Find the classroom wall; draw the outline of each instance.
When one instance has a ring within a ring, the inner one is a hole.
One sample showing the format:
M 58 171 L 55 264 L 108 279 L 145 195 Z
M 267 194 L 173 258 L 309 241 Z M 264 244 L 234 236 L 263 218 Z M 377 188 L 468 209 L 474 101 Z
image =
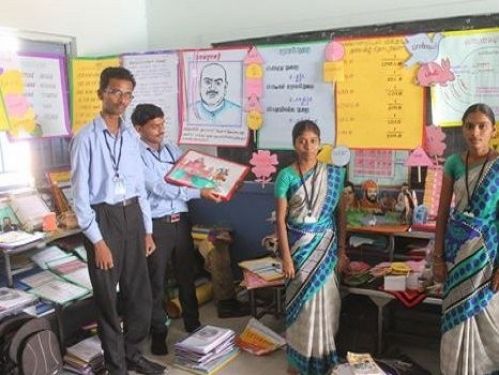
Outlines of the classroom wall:
M 153 49 L 193 47 L 197 48 L 208 47 L 211 43 L 297 32 L 409 21 L 459 16 L 486 14 L 499 12 L 499 0 L 421 0 L 417 1 L 369 0 L 336 1 L 326 0 L 313 0 L 308 3 L 298 0 L 259 0 L 234 2 L 233 0 L 187 0 L 172 2 L 161 0 L 147 0 L 149 47 Z
M 61 0 L 2 0 L 0 15 L 0 27 L 7 27 L 23 30 L 65 35 L 75 37 L 77 41 L 77 51 L 80 56 L 101 55 L 107 55 L 117 53 L 147 50 L 147 39 L 146 0 L 87 0 L 83 1 Z

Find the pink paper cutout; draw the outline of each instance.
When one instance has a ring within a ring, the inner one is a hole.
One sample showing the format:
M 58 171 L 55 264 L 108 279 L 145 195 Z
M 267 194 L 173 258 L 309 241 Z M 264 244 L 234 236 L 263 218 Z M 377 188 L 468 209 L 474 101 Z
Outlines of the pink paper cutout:
M 279 164 L 278 159 L 276 154 L 272 154 L 267 150 L 259 150 L 253 153 L 251 158 L 249 162 L 253 166 L 251 170 L 256 177 L 256 182 L 260 182 L 263 188 L 267 182 L 271 182 L 271 175 L 276 172 L 276 167 L 274 166 Z
M 261 97 L 263 92 L 263 80 L 261 79 L 246 79 L 245 82 L 245 96 L 248 97 L 254 95 L 258 97 Z
M 405 163 L 406 166 L 413 167 L 434 166 L 433 162 L 423 149 L 422 147 L 418 147 L 411 153 Z
M 244 64 L 246 65 L 254 63 L 259 64 L 263 64 L 264 62 L 263 58 L 262 58 L 257 49 L 254 45 L 249 51 L 244 59 Z
M 343 59 L 345 53 L 345 49 L 342 43 L 334 41 L 331 41 L 325 48 L 325 57 L 327 61 L 339 61 Z
M 417 81 L 420 86 L 424 86 L 426 87 L 435 85 L 437 83 L 443 87 L 447 86 L 447 82 L 455 80 L 455 76 L 451 69 L 451 64 L 449 59 L 441 59 L 441 65 L 434 62 L 430 62 L 422 65 L 419 69 L 417 75 Z
M 258 98 L 256 95 L 250 95 L 252 96 L 248 97 L 245 107 L 245 111 L 248 112 L 252 111 L 256 111 L 260 113 L 264 112 L 263 111 Z
M 6 106 L 9 116 L 16 117 L 22 117 L 28 110 L 30 106 L 27 100 L 23 95 L 13 94 L 6 94 L 4 97 L 5 106 Z
M 434 125 L 430 125 L 425 127 L 425 141 L 423 147 L 427 154 L 431 157 L 437 157 L 442 156 L 446 148 L 445 140 L 446 136 L 441 127 L 439 127 Z

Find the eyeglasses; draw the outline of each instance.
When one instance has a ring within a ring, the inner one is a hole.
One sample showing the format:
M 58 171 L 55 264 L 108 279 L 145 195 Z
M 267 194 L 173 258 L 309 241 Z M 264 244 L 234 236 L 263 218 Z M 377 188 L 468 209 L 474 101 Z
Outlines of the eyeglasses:
M 124 92 L 119 89 L 108 89 L 104 91 L 110 95 L 117 99 L 122 99 L 129 100 L 127 101 L 133 100 L 134 96 L 132 92 L 131 91 L 127 92 Z

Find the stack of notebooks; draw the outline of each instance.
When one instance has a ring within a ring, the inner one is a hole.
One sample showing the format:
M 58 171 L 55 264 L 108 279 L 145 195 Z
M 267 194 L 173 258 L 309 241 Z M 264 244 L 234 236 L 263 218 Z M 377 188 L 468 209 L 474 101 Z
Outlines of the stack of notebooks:
M 235 332 L 229 329 L 206 325 L 175 345 L 175 358 L 174 365 L 191 373 L 200 374 L 214 374 L 228 363 L 238 354 L 238 350 L 235 346 Z
M 92 375 L 98 373 L 104 369 L 104 358 L 100 340 L 99 340 L 98 336 L 91 336 L 68 348 L 64 357 L 64 369 L 70 372 L 83 375 Z
M 278 285 L 284 284 L 284 276 L 280 259 L 269 257 L 262 258 L 240 262 L 238 264 L 243 270 L 244 279 L 246 288 L 250 289 L 254 288 Z
M 37 297 L 23 291 L 11 288 L 1 287 L 0 290 L 0 318 L 9 315 L 15 314 L 19 312 L 23 309 L 30 305 L 34 304 L 38 301 Z

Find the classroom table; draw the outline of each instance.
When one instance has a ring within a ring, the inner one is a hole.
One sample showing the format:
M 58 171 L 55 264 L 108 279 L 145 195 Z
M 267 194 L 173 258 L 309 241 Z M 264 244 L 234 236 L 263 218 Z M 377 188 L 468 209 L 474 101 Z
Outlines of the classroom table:
M 378 324 L 377 329 L 377 353 L 380 354 L 382 349 L 383 339 L 383 310 L 386 305 L 397 298 L 395 296 L 387 292 L 370 288 L 362 287 L 351 287 L 342 285 L 340 289 L 343 297 L 349 294 L 360 295 L 366 296 L 376 305 L 378 310 L 377 317 Z M 432 305 L 442 305 L 442 298 L 432 296 L 428 296 L 420 303 L 424 303 Z

